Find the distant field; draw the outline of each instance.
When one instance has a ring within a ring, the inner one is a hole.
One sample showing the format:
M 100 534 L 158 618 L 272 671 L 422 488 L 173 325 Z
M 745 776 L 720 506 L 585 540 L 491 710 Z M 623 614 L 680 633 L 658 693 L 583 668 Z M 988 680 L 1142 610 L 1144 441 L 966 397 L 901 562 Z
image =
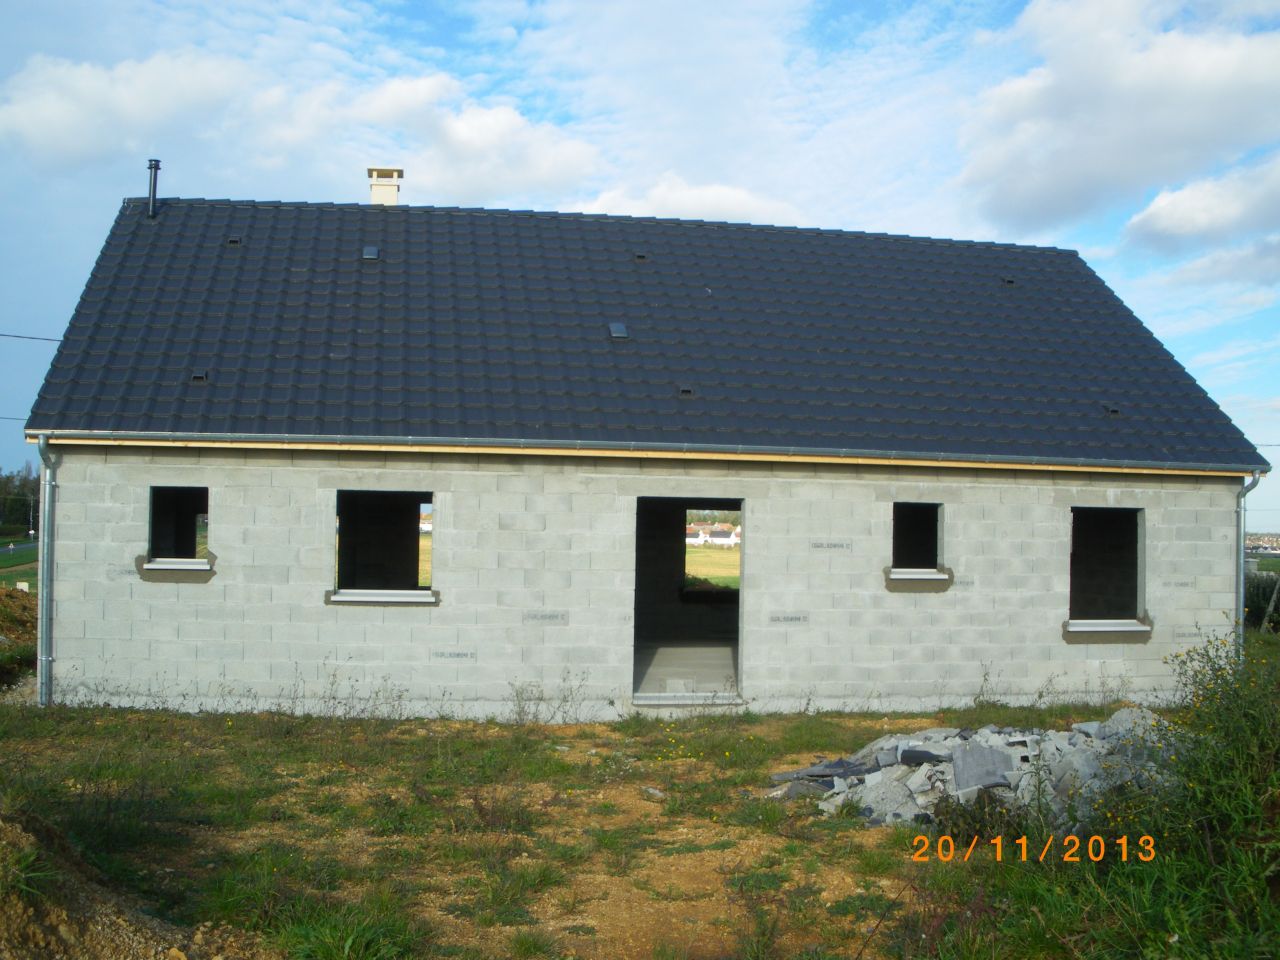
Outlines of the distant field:
M 1260 572 L 1280 572 L 1280 557 L 1267 557 L 1260 558 L 1258 568 Z
M 30 589 L 33 594 L 38 592 L 37 566 L 33 563 L 27 565 L 0 570 L 0 587 L 14 588 L 19 581 L 24 581 L 30 583 Z
M 432 533 L 421 533 L 419 541 L 419 586 L 424 587 L 430 586 L 432 569 Z
M 719 587 L 727 589 L 739 589 L 741 573 L 741 547 L 696 546 L 686 545 L 685 571 L 686 577 L 696 577 L 707 580 Z
M 31 542 L 14 542 L 14 550 L 10 551 L 8 547 L 9 542 L 0 540 L 0 570 L 18 566 L 24 566 L 35 562 L 37 553 L 36 544 Z

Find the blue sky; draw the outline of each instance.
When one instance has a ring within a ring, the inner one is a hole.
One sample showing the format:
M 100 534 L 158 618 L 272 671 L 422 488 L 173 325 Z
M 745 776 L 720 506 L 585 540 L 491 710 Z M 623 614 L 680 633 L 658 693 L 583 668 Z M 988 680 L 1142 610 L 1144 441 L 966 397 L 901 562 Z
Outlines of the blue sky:
M 480 0 L 453 3 L 259 0 L 63 0 L 37 5 L 0 0 L 0 290 L 0 332 L 57 337 L 64 328 L 121 198 L 145 193 L 147 157 L 162 157 L 161 195 L 365 202 L 365 166 L 378 162 L 407 168 L 403 202 L 696 217 L 1045 244 L 1078 249 L 1268 457 L 1280 461 L 1280 346 L 1280 0 L 863 3 L 737 0 L 733 3 Z M 54 344 L 0 338 L 0 416 L 26 418 Z M 1267 479 L 1250 498 L 1250 529 L 1280 530 L 1280 480 Z M 17 420 L 0 420 L 0 468 L 34 459 Z

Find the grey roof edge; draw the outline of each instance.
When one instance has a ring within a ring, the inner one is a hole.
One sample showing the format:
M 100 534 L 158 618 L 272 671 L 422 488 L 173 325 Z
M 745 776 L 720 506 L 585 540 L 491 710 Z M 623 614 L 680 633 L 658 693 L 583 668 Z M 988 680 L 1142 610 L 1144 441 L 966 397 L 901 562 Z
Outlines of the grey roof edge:
M 856 236 L 878 239 L 1026 250 L 1053 251 L 1080 257 L 1078 251 L 1072 248 L 1000 241 L 960 239 L 919 235 L 854 230 L 832 227 L 804 226 L 761 223 L 586 212 L 403 204 L 385 205 L 354 202 L 343 203 L 328 201 L 269 201 L 241 199 L 190 197 L 157 198 L 157 210 L 162 212 L 164 203 L 191 205 L 262 207 L 293 207 L 315 209 L 342 209 L 365 208 L 405 215 L 406 211 L 424 211 L 481 216 L 508 216 L 583 220 L 588 221 L 646 223 L 677 226 L 746 229 L 820 235 Z M 122 201 L 122 211 L 135 204 L 147 205 L 148 197 L 124 197 Z
M 451 437 L 400 437 L 339 435 L 176 433 L 43 429 L 29 426 L 24 429 L 29 441 L 43 435 L 50 440 L 149 441 L 156 443 L 221 444 L 229 443 L 294 445 L 311 444 L 330 446 L 483 447 L 533 451 L 572 450 L 610 452 L 779 456 L 926 461 L 967 464 L 979 463 L 1016 469 L 1020 466 L 1037 467 L 1089 467 L 1116 472 L 1135 470 L 1168 472 L 1179 471 L 1249 474 L 1270 472 L 1271 465 L 1267 460 L 1251 464 L 1225 464 L 1155 461 L 1114 461 L 1080 458 L 1025 457 L 975 454 L 968 455 L 911 451 L 731 445 L 554 440 L 539 441 L 518 439 Z

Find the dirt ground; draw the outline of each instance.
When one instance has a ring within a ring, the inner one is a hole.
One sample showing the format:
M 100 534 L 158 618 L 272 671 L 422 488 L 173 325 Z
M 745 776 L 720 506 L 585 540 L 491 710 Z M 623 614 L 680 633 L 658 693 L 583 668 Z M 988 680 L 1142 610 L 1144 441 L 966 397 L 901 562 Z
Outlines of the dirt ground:
M 39 866 L 54 875 L 42 884 L 42 896 L 26 896 L 13 892 L 0 896 L 0 960 L 281 960 L 280 955 L 261 946 L 252 935 L 226 928 L 204 925 L 191 929 L 182 929 L 145 914 L 138 903 L 103 886 L 90 868 L 50 834 L 33 824 L 0 819 L 0 872 L 22 854 L 34 852 Z
M 0 634 L 13 644 L 32 644 L 36 642 L 37 617 L 37 600 L 34 594 L 0 586 Z

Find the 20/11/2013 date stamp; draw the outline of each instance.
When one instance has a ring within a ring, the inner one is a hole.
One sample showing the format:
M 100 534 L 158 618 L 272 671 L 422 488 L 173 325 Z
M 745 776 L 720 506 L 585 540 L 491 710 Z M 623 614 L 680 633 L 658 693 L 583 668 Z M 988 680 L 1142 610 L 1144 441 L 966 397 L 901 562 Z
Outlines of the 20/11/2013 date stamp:
M 1043 862 L 1061 859 L 1063 863 L 1099 862 L 1109 857 L 1127 861 L 1132 857 L 1142 862 L 1150 862 L 1156 858 L 1155 839 L 1147 834 L 1132 839 L 1124 835 L 1108 839 L 1096 834 L 1084 838 L 1071 834 L 1060 837 L 1050 835 L 1043 844 L 1023 836 L 1007 839 L 998 835 L 985 841 L 975 835 L 965 843 L 965 838 L 957 839 L 945 834 L 935 838 L 924 835 L 914 836 L 912 861 L 967 862 L 979 848 L 992 848 L 996 862 Z

